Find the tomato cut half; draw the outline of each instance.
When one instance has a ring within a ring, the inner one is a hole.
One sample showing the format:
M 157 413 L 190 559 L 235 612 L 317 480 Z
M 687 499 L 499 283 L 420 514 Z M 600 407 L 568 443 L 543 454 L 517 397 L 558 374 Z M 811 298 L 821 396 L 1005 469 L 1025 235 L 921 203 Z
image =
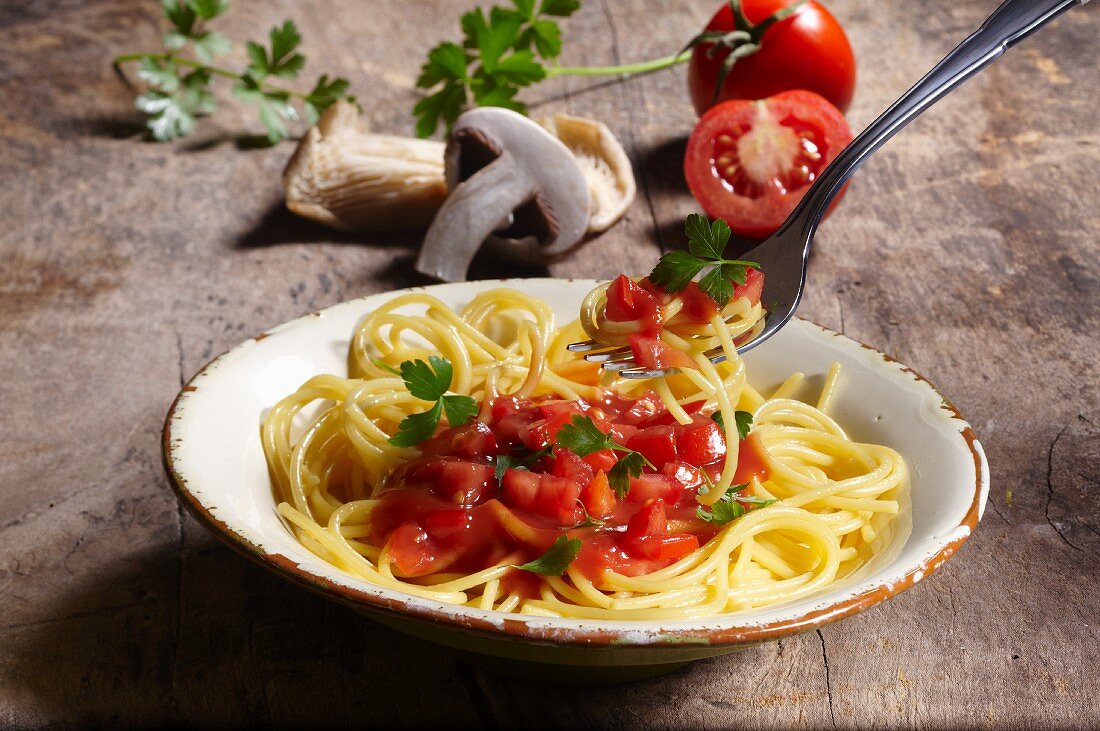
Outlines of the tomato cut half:
M 666 343 L 658 338 L 636 334 L 629 336 L 629 342 L 634 358 L 640 367 L 647 369 L 691 368 L 697 368 L 697 365 L 688 354 Z
M 808 91 L 793 90 L 759 101 L 736 100 L 725 102 L 710 109 L 698 122 L 688 142 L 684 165 L 685 177 L 693 195 L 711 218 L 724 218 L 736 234 L 751 238 L 763 238 L 773 233 L 788 216 L 813 181 L 854 137 L 841 112 L 824 98 Z M 843 189 L 830 207 L 830 212 L 843 195 Z

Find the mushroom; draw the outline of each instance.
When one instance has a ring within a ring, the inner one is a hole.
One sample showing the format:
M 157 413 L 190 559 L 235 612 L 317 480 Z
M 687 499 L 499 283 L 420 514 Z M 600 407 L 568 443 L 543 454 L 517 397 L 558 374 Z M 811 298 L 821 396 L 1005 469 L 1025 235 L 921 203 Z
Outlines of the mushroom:
M 630 161 L 624 149 L 605 124 L 592 119 L 558 113 L 552 117 L 539 120 L 541 125 L 561 140 L 573 153 L 587 179 L 591 198 L 591 211 L 587 230 L 589 234 L 602 232 L 619 220 L 630 206 L 636 194 L 636 185 Z
M 589 227 L 590 203 L 589 186 L 580 165 L 565 144 L 527 117 L 505 108 L 486 107 L 469 110 L 458 118 L 449 138 L 445 154 L 446 182 L 451 191 L 428 231 L 415 267 L 419 272 L 448 281 L 463 281 L 470 261 L 483 243 L 488 240 L 498 252 L 524 261 L 540 261 L 564 253 L 581 241 Z
M 356 106 L 339 99 L 305 135 L 282 174 L 287 207 L 297 214 L 339 229 L 353 231 L 395 231 L 421 229 L 431 220 L 447 195 L 443 161 L 444 144 L 439 142 L 369 133 L 360 129 L 360 116 Z

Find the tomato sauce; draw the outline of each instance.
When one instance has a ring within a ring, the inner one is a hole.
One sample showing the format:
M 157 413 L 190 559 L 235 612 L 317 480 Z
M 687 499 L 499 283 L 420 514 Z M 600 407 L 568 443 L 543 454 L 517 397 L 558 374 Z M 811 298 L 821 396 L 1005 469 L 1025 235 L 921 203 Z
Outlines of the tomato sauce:
M 704 483 L 703 472 L 719 475 L 727 452 L 723 432 L 709 416 L 699 413 L 703 401 L 685 405 L 693 421 L 686 425 L 677 424 L 654 392 L 631 400 L 608 391 L 595 401 L 497 399 L 487 421 L 442 430 L 421 446 L 422 456 L 396 468 L 383 485 L 370 519 L 371 542 L 387 547 L 396 574 L 411 577 L 443 572 L 473 573 L 504 561 L 518 565 L 541 556 L 562 535 L 580 539 L 583 545 L 574 565 L 594 582 L 607 570 L 637 576 L 668 566 L 709 540 L 719 528 L 697 517 L 696 489 Z M 620 498 L 610 486 L 607 474 L 621 455 L 607 448 L 582 456 L 554 444 L 559 430 L 576 415 L 584 414 L 619 444 L 644 454 L 651 463 Z M 507 587 L 527 597 L 540 586 L 520 571 L 510 572 Z M 513 460 L 497 479 L 496 468 L 504 457 Z

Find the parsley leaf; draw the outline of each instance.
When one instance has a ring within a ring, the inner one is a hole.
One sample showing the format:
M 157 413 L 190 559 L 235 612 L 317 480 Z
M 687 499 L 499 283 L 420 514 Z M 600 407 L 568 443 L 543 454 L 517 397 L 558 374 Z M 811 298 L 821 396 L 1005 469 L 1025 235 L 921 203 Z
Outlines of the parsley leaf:
M 611 437 L 600 430 L 589 416 L 574 415 L 570 423 L 563 426 L 558 432 L 556 439 L 557 445 L 570 450 L 581 458 L 604 449 L 610 449 L 624 454 L 607 473 L 609 484 L 619 497 L 623 499 L 629 490 L 631 478 L 640 477 L 644 465 L 655 469 L 654 465 L 642 454 L 616 443 Z
M 753 416 L 751 412 L 740 410 L 734 412 L 737 431 L 740 439 L 747 438 L 753 423 Z M 712 413 L 710 418 L 718 424 L 723 429 L 725 428 L 723 415 L 721 411 L 717 411 Z
M 442 123 L 448 130 L 470 102 L 482 106 L 498 106 L 524 112 L 527 106 L 515 98 L 519 90 L 546 78 L 549 73 L 544 61 L 552 61 L 560 55 L 562 45 L 560 28 L 554 18 L 569 17 L 580 5 L 576 0 L 512 0 L 512 7 L 494 6 L 487 13 L 479 6 L 461 16 L 462 42 L 442 42 L 429 51 L 416 82 L 417 87 L 430 92 L 413 106 L 417 132 L 420 137 L 430 136 Z
M 716 525 L 725 525 L 744 515 L 746 511 L 745 502 L 757 508 L 764 508 L 779 501 L 775 499 L 766 499 L 755 496 L 743 496 L 738 494 L 748 487 L 748 482 L 744 484 L 731 486 L 721 498 L 708 509 L 701 506 L 697 508 L 696 515 L 701 519 Z
M 600 430 L 589 416 L 574 415 L 569 423 L 565 425 L 558 431 L 556 439 L 557 444 L 573 452 L 581 458 L 603 449 L 625 449 L 614 442 L 609 435 Z
M 620 499 L 626 496 L 630 488 L 630 479 L 639 477 L 642 473 L 643 466 L 649 464 L 648 460 L 639 452 L 631 452 L 618 460 L 607 474 L 609 485 Z
M 432 437 L 441 418 L 442 412 L 442 403 L 437 401 L 431 409 L 425 412 L 409 415 L 400 423 L 398 432 L 388 440 L 391 445 L 399 447 L 412 447 Z
M 541 557 L 517 567 L 518 569 L 547 576 L 561 576 L 578 555 L 582 545 L 580 540 L 563 535 L 558 537 L 554 544 Z
M 408 416 L 401 422 L 397 433 L 388 440 L 390 444 L 400 447 L 409 447 L 421 443 L 432 436 L 445 412 L 450 427 L 456 427 L 465 423 L 478 412 L 477 402 L 470 396 L 446 394 L 452 383 L 453 369 L 450 361 L 443 357 L 431 355 L 427 362 L 420 360 L 409 360 L 401 363 L 399 372 L 410 394 L 421 400 L 436 402 L 428 411 Z
M 209 89 L 210 76 L 205 70 L 196 70 L 173 83 L 164 82 L 163 90 L 150 90 L 135 98 L 135 106 L 141 111 L 148 115 L 146 124 L 154 140 L 165 141 L 188 135 L 193 129 L 196 117 L 212 112 L 215 108 L 214 98 Z
M 724 251 L 731 234 L 728 224 L 722 219 L 711 221 L 701 214 L 690 214 L 685 221 L 685 232 L 688 238 L 688 251 L 675 251 L 664 254 L 650 274 L 648 279 L 671 295 L 681 291 L 703 271 L 710 268 L 698 282 L 699 287 L 721 306 L 727 304 L 733 294 L 734 284 L 745 284 L 747 276 L 746 267 L 759 267 L 755 262 L 725 259 Z
M 527 470 L 534 463 L 540 459 L 551 454 L 553 449 L 551 446 L 546 446 L 524 457 L 516 457 L 508 455 L 500 455 L 495 458 L 494 477 L 499 488 L 502 484 L 503 476 L 508 469 L 514 469 Z

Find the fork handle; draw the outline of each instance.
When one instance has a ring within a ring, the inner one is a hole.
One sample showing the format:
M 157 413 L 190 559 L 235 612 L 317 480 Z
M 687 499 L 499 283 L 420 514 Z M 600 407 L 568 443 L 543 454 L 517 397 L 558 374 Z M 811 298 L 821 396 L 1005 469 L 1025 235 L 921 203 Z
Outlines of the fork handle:
M 848 144 L 812 185 L 780 229 L 782 233 L 794 227 L 798 227 L 808 256 L 814 233 L 832 200 L 863 161 L 909 122 L 948 93 L 997 59 L 1008 49 L 1075 5 L 1083 5 L 1089 0 L 1005 0 L 986 20 L 980 28 L 963 41 L 901 97 Z

